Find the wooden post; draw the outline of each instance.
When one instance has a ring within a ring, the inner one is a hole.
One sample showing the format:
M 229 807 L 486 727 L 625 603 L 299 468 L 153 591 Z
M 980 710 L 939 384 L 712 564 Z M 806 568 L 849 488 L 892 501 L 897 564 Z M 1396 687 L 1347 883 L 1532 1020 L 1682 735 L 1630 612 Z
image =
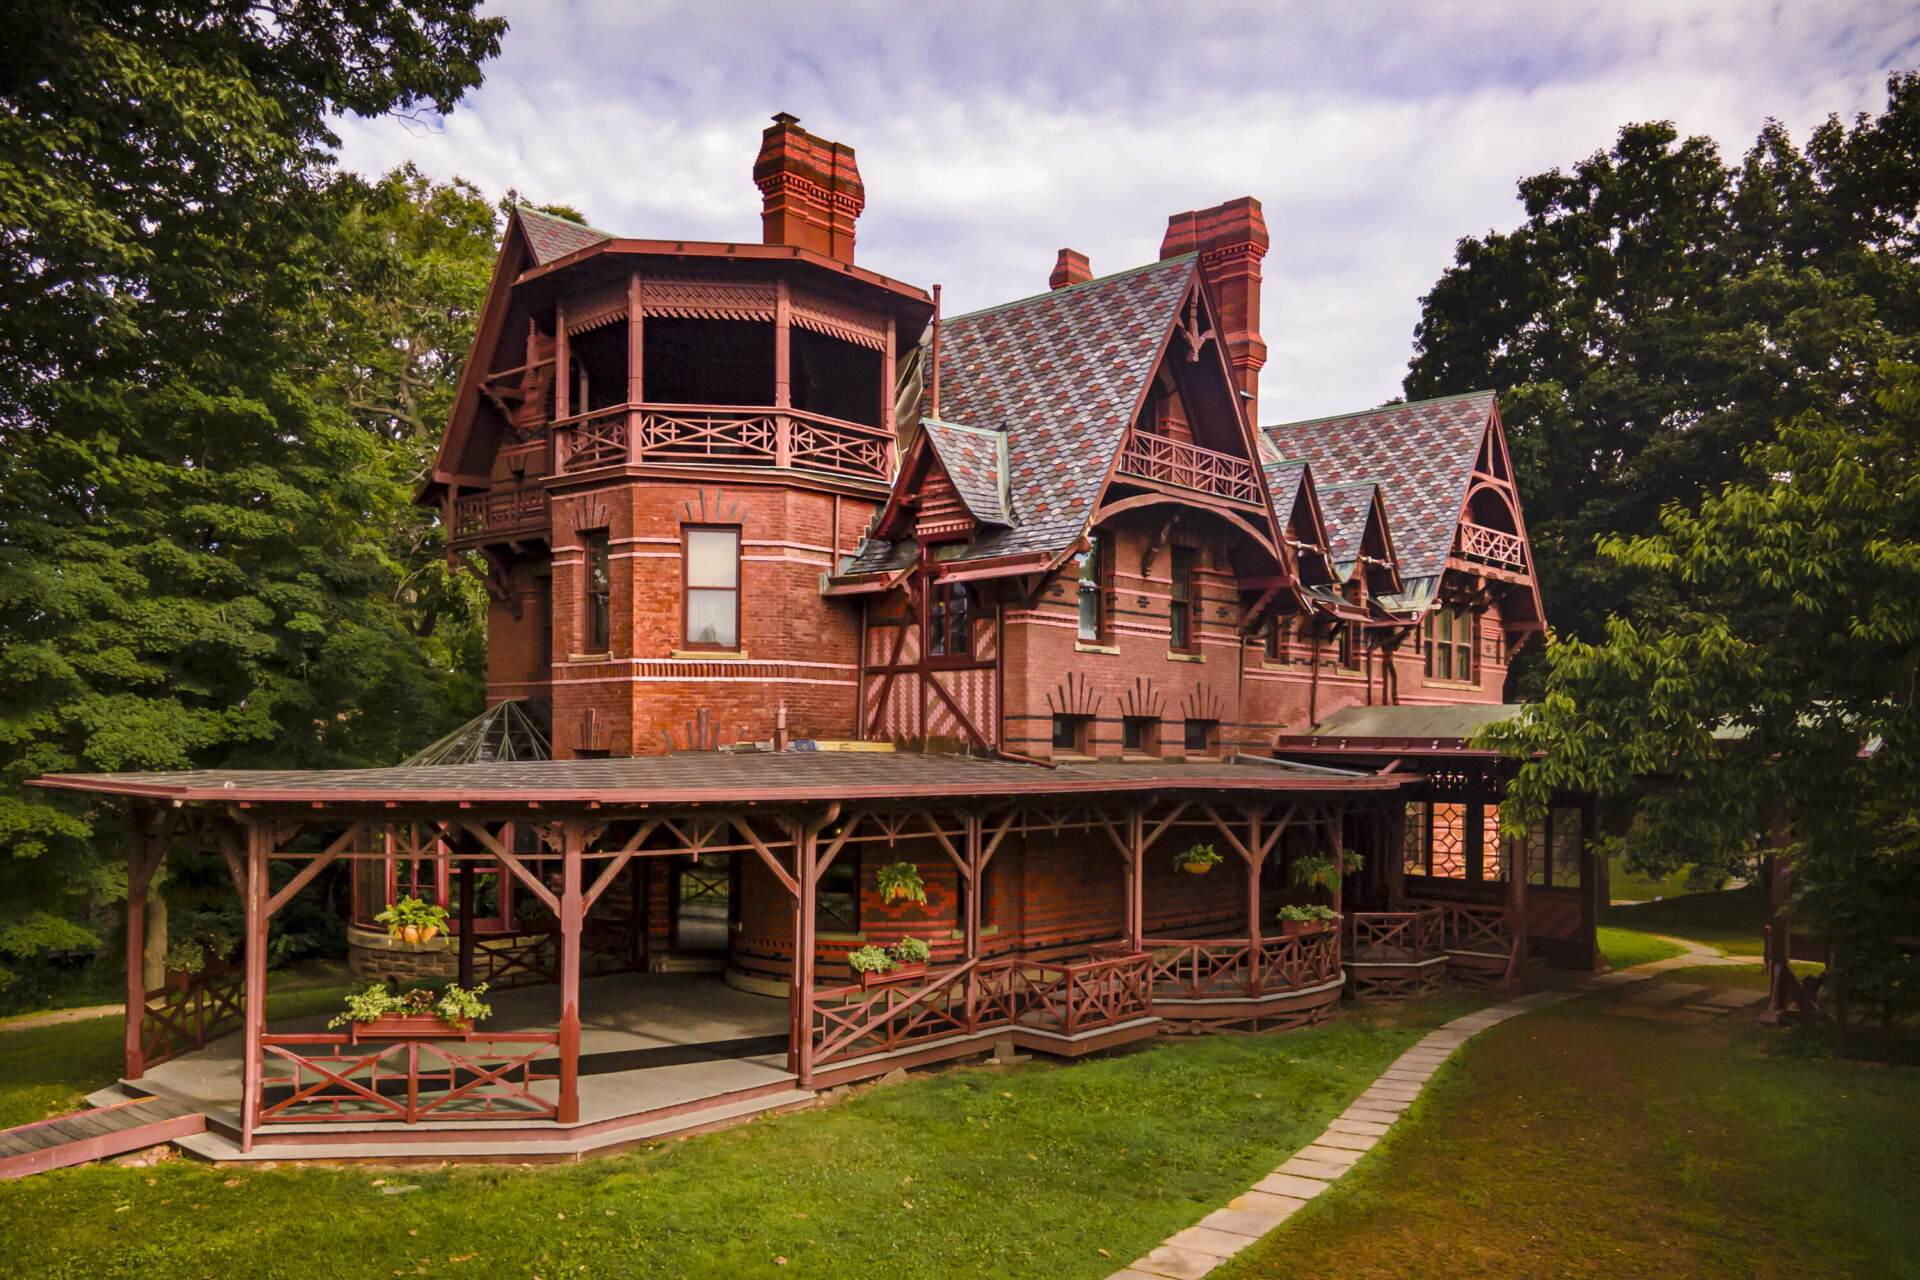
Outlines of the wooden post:
M 1465 830 L 1463 839 L 1466 879 L 1471 882 L 1485 881 L 1485 829 L 1486 809 L 1484 799 L 1485 791 L 1481 777 L 1476 774 L 1468 782 L 1468 796 L 1465 807 Z
M 562 889 L 560 897 L 560 981 L 562 1005 L 558 1038 L 560 1072 L 557 1120 L 565 1124 L 579 1121 L 578 1066 L 581 1031 L 579 1003 L 580 965 L 580 945 L 583 916 L 582 862 L 584 835 L 581 822 L 569 821 L 562 824 Z
M 555 401 L 554 420 L 563 420 L 572 415 L 570 345 L 567 327 L 566 305 L 563 297 L 555 301 L 555 356 L 554 389 Z
M 1144 927 L 1144 900 L 1143 896 L 1144 864 L 1144 813 L 1136 807 L 1128 814 L 1128 842 L 1130 850 L 1126 867 L 1127 917 L 1127 940 L 1129 952 L 1138 952 L 1143 949 Z
M 1504 870 L 1508 877 L 1508 910 L 1513 939 L 1506 977 L 1508 984 L 1520 980 L 1526 971 L 1528 930 L 1526 893 L 1528 855 L 1524 836 L 1507 838 Z
M 1247 885 L 1248 899 L 1247 910 L 1248 964 L 1247 993 L 1250 998 L 1257 997 L 1261 990 L 1261 951 L 1262 945 L 1260 883 L 1264 859 L 1261 847 L 1260 819 L 1258 809 L 1249 808 L 1246 812 L 1248 827 L 1247 847 L 1253 856 L 1247 860 Z
M 963 885 L 964 900 L 963 943 L 965 961 L 970 964 L 977 962 L 980 954 L 982 910 L 985 870 L 983 855 L 982 818 L 976 810 L 966 815 Z M 977 1019 L 979 984 L 977 974 L 969 974 L 967 978 L 966 1013 L 969 1032 L 977 1029 Z
M 888 434 L 889 476 L 893 473 L 893 453 L 898 436 L 896 418 L 896 320 L 890 312 L 887 318 L 885 344 L 882 355 L 881 382 L 881 399 L 882 425 Z
M 163 857 L 173 823 L 171 815 L 165 820 L 158 836 L 148 830 L 149 812 L 142 806 L 135 805 L 129 815 L 127 932 L 126 949 L 126 1009 L 124 1079 L 137 1079 L 144 1074 L 143 1026 L 146 1009 L 145 952 L 148 895 L 151 883 Z
M 271 839 L 265 824 L 257 819 L 245 821 L 246 869 L 244 912 L 245 1032 L 243 1080 L 241 1152 L 251 1152 L 260 1109 L 263 1069 L 262 1039 L 265 1025 L 265 989 L 267 962 L 269 881 L 268 866 Z
M 458 963 L 458 983 L 464 988 L 471 989 L 474 984 L 475 919 L 476 903 L 475 870 L 471 859 L 463 859 L 458 867 L 460 923 Z
M 791 462 L 792 440 L 792 419 L 787 411 L 791 408 L 791 299 L 788 281 L 783 277 L 776 282 L 774 374 L 775 429 L 775 467 L 788 467 Z
M 638 269 L 629 272 L 628 293 L 628 360 L 627 399 L 630 406 L 644 402 L 644 305 L 642 277 Z
M 795 906 L 795 947 L 793 969 L 793 987 L 790 997 L 790 1014 L 794 1027 L 793 1037 L 795 1070 L 800 1088 L 810 1088 L 812 1076 L 811 1016 L 814 984 L 816 921 L 816 890 L 818 875 L 818 828 L 812 821 L 796 821 L 797 881 L 799 889 Z
M 1397 910 L 1404 898 L 1406 803 L 1397 795 L 1390 799 L 1382 801 L 1384 876 L 1386 891 L 1386 910 Z

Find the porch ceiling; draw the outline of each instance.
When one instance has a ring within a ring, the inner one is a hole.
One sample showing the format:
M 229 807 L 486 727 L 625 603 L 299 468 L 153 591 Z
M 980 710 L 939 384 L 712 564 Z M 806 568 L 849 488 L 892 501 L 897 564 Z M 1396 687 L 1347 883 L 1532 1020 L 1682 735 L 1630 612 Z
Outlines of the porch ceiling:
M 1351 792 L 1395 789 L 1405 778 L 1289 765 L 1269 760 L 1240 763 L 1230 760 L 1066 763 L 1054 768 L 999 759 L 899 752 L 789 752 L 759 754 L 695 753 L 616 759 L 503 762 L 345 770 L 213 770 L 140 773 L 56 774 L 33 780 L 32 785 L 145 799 L 227 803 L 507 803 L 684 804 L 1018 796 L 1184 790 Z

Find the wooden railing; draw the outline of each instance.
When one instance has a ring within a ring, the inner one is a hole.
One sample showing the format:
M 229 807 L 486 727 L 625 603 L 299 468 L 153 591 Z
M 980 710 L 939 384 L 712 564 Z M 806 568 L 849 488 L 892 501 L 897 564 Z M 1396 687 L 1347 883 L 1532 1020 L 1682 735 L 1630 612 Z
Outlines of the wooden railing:
M 1419 910 L 1392 912 L 1357 912 L 1346 915 L 1349 955 L 1355 961 L 1420 962 L 1440 956 L 1445 950 L 1446 915 L 1440 907 L 1429 907 Z
M 1256 950 L 1247 938 L 1180 939 L 1151 937 L 1142 942 L 1151 960 L 1155 997 L 1174 1001 L 1266 997 L 1338 981 L 1342 970 L 1339 932 L 1330 928 L 1297 935 L 1264 937 Z
M 551 523 L 548 494 L 539 487 L 523 487 L 461 497 L 454 502 L 451 540 L 459 542 L 524 533 L 548 528 Z
M 1418 900 L 1406 904 L 1417 911 L 1440 911 L 1444 916 L 1443 945 L 1446 950 L 1505 955 L 1512 951 L 1513 933 L 1509 910 L 1505 906 L 1472 904 L 1447 901 Z
M 189 974 L 183 983 L 175 983 L 147 992 L 141 1024 L 141 1049 L 143 1065 L 150 1067 L 194 1049 L 203 1048 L 213 1040 L 243 1025 L 244 970 L 240 965 L 218 960 L 201 970 Z
M 263 1035 L 267 1069 L 262 1071 L 259 1123 L 265 1123 L 453 1120 L 550 1119 L 557 1116 L 557 1105 L 533 1092 L 534 1084 L 558 1078 L 554 1073 L 534 1070 L 538 1059 L 557 1049 L 557 1032 L 473 1033 L 444 1040 L 413 1040 L 355 1044 L 349 1032 Z
M 603 466 L 649 463 L 795 468 L 829 472 L 883 482 L 891 481 L 894 460 L 892 436 L 884 430 L 801 410 L 734 406 L 632 404 L 576 415 L 553 423 L 556 465 L 560 473 L 575 473 Z
M 1260 503 L 1259 483 L 1253 467 L 1245 460 L 1194 445 L 1150 434 L 1129 431 L 1120 457 L 1119 470 L 1125 474 L 1251 504 Z
M 1460 557 L 1521 569 L 1526 569 L 1525 542 L 1516 534 L 1468 522 L 1462 522 L 1459 527 L 1459 552 Z
M 902 1051 L 935 1041 L 1019 1027 L 1069 1036 L 1151 1015 L 1152 997 L 1149 957 L 1143 953 L 1105 955 L 1081 961 L 1037 961 L 1008 958 L 959 964 L 918 983 L 899 983 L 866 991 L 856 984 L 822 989 L 814 994 L 808 1037 L 813 1068 L 857 1058 Z

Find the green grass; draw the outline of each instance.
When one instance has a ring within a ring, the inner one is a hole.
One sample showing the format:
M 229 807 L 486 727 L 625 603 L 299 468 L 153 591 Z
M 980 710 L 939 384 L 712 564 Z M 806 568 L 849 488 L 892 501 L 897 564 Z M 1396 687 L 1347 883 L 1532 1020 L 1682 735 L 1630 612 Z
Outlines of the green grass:
M 1658 937 L 1623 929 L 1603 927 L 1597 930 L 1599 944 L 1610 965 L 1617 970 L 1627 968 L 1684 954 L 1684 948 Z
M 46 1026 L 0 1030 L 0 1129 L 72 1111 L 83 1105 L 84 1096 L 117 1080 L 124 1068 L 123 1018 L 113 1016 L 88 1018 Z M 347 988 L 336 984 L 269 993 L 269 1017 L 288 1019 L 337 1007 Z
M 1657 901 L 1610 907 L 1603 912 L 1601 923 L 1612 928 L 1670 935 L 1713 946 L 1733 955 L 1760 955 L 1762 947 L 1761 931 L 1769 915 L 1769 902 L 1762 886 L 1676 896 Z
M 1611 899 L 1636 902 L 1689 894 L 1711 889 L 1710 885 L 1696 882 L 1689 867 L 1664 876 L 1654 876 L 1631 870 L 1624 854 L 1611 859 L 1608 864 L 1608 892 Z
M 1269 1037 L 1213 1037 L 1068 1065 L 1037 1064 L 1008 1073 L 969 1068 L 861 1092 L 840 1104 L 570 1167 L 217 1170 L 177 1160 L 149 1169 L 83 1167 L 0 1186 L 0 1209 L 33 1229 L 14 1232 L 6 1256 L 11 1276 L 391 1276 L 396 1272 L 476 1276 L 957 1276 L 1104 1277 L 1237 1193 L 1310 1138 L 1424 1029 L 1477 1003 L 1450 997 L 1393 1010 L 1352 1013 L 1328 1027 Z M 399 1198 L 382 1195 L 381 1182 L 419 1187 Z
M 1488 1276 L 1551 1276 L 1589 1280 L 1910 1279 L 1920 1276 L 1920 1070 L 1818 1060 L 1785 1052 L 1748 1018 L 1687 1025 L 1610 1015 L 1597 997 L 1566 1004 L 1502 1024 L 1470 1042 L 1439 1074 L 1402 1123 L 1346 1178 L 1213 1277 L 1222 1280 L 1308 1276 L 1363 1280 L 1457 1280 Z M 1689 980 L 1748 982 L 1746 970 L 1700 969 Z

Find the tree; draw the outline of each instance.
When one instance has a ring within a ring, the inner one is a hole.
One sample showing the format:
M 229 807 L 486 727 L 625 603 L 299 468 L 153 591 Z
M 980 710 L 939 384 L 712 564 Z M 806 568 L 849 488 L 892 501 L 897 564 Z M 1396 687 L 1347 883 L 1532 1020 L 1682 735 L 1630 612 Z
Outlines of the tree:
M 1654 534 L 1669 503 L 1694 504 L 1726 484 L 1756 481 L 1751 451 L 1772 438 L 1774 425 L 1810 411 L 1858 424 L 1878 361 L 1920 351 L 1920 73 L 1892 77 L 1884 114 L 1822 124 L 1802 152 L 1778 124 L 1769 124 L 1739 166 L 1727 165 L 1707 138 L 1681 138 L 1669 122 L 1623 127 L 1612 150 L 1519 183 L 1527 220 L 1513 231 L 1460 240 L 1454 263 L 1425 298 L 1405 393 L 1413 399 L 1491 386 L 1499 391 L 1549 617 L 1562 634 L 1596 641 L 1611 615 L 1644 617 L 1685 605 L 1683 585 L 1628 560 L 1591 554 L 1600 538 Z
M 13 19 L 0 84 L 0 712 L 0 953 L 14 958 L 95 944 L 83 907 L 122 891 L 116 832 L 103 812 L 21 788 L 22 780 L 49 771 L 390 760 L 400 741 L 421 742 L 471 695 L 472 675 L 432 646 L 408 584 L 431 546 L 406 542 L 408 456 L 354 415 L 328 375 L 340 345 L 371 337 L 324 304 L 372 253 L 353 220 L 369 189 L 328 172 L 331 114 L 450 109 L 497 49 L 504 22 L 476 17 L 474 0 L 399 5 L 202 3 L 167 5 L 36 2 Z
M 1687 864 L 1725 867 L 1750 857 L 1775 829 L 1791 835 L 1795 913 L 1804 926 L 1834 942 L 1839 954 L 1834 979 L 1841 998 L 1889 1018 L 1920 1011 L 1920 956 L 1897 945 L 1920 921 L 1920 366 L 1882 364 L 1865 405 L 1802 413 L 1745 458 L 1754 480 L 1729 483 L 1692 510 L 1669 504 L 1654 535 L 1604 542 L 1604 557 L 1669 585 L 1684 605 L 1658 622 L 1611 619 L 1603 642 L 1561 642 L 1546 653 L 1545 696 L 1524 721 L 1488 737 L 1524 760 L 1501 816 L 1510 833 L 1539 818 L 1557 787 L 1629 799 L 1635 861 L 1661 871 Z

